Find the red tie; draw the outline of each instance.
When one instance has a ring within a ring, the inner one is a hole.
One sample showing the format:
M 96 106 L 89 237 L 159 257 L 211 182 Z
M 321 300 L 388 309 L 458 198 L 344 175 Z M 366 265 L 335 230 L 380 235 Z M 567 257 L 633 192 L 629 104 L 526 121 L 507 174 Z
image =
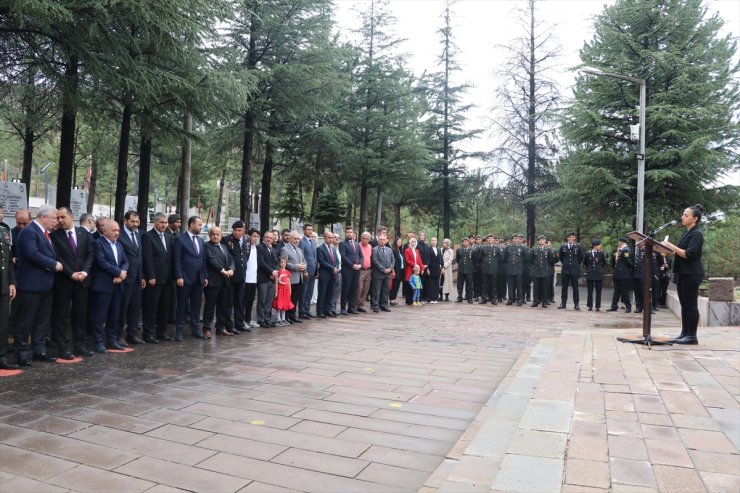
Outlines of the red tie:
M 48 230 L 45 230 L 44 232 L 46 240 L 49 241 L 50 239 L 50 238 Z
M 328 249 L 332 260 L 332 264 L 334 264 L 334 257 L 333 253 L 332 248 L 327 245 L 327 249 Z

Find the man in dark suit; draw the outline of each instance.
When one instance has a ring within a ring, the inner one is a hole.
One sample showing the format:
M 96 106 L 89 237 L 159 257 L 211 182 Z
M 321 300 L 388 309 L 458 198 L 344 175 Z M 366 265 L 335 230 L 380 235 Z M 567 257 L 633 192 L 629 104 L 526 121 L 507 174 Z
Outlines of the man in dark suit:
M 294 305 L 293 309 L 286 312 L 286 320 L 293 324 L 302 322 L 297 315 L 299 304 L 304 283 L 308 280 L 306 272 L 306 265 L 304 256 L 302 250 L 299 248 L 300 234 L 294 231 L 290 233 L 289 242 L 280 252 L 280 256 L 286 258 L 287 262 L 286 268 L 291 272 L 291 301 Z M 310 282 L 314 282 L 312 278 Z
M 338 254 L 333 245 L 334 236 L 331 231 L 325 230 L 324 235 L 325 243 L 317 248 L 316 255 L 319 275 L 318 294 L 316 306 L 317 314 L 318 318 L 335 317 L 331 304 L 335 283 L 335 276 L 339 271 L 339 263 Z
M 154 218 L 154 227 L 142 236 L 142 276 L 146 283 L 143 295 L 143 338 L 146 343 L 157 343 L 161 340 L 170 341 L 174 339 L 167 334 L 167 325 L 170 313 L 170 308 L 174 301 L 172 297 L 172 289 L 175 284 L 173 275 L 174 237 L 166 232 L 167 226 L 167 216 L 163 213 L 157 213 Z
M 73 345 L 75 353 L 82 356 L 89 356 L 93 354 L 89 347 L 87 324 L 90 277 L 94 257 L 93 240 L 89 232 L 84 227 L 74 227 L 74 219 L 72 211 L 65 207 L 57 209 L 58 228 L 50 234 L 58 258 L 64 269 L 55 275 L 53 300 L 52 337 L 58 352 L 58 358 L 69 360 L 75 358 L 70 350 L 70 340 L 67 336 L 67 325 L 71 322 Z
M 568 297 L 568 287 L 572 285 L 574 308 L 576 310 L 580 310 L 579 303 L 579 291 L 578 280 L 580 276 L 580 269 L 585 255 L 582 246 L 576 242 L 576 235 L 574 231 L 567 234 L 567 242 L 561 245 L 558 255 L 558 258 L 561 263 L 561 279 L 562 283 L 561 302 L 557 309 L 565 309 Z
M 62 264 L 56 260 L 56 254 L 50 238 L 50 232 L 57 224 L 57 213 L 55 208 L 48 204 L 43 204 L 38 210 L 35 220 L 19 233 L 17 244 L 17 260 L 16 281 L 18 305 L 15 322 L 14 346 L 20 366 L 31 366 L 31 357 L 28 351 L 32 351 L 33 360 L 53 362 L 57 359 L 48 356 L 45 344 L 45 338 L 49 331 L 53 298 L 54 272 L 62 272 Z M 29 335 L 31 339 L 31 347 L 27 346 Z
M 463 238 L 461 247 L 456 250 L 456 261 L 458 265 L 458 271 L 457 284 L 458 296 L 456 302 L 462 303 L 463 299 L 463 287 L 468 303 L 473 303 L 473 294 L 474 290 L 473 283 L 473 276 L 474 268 L 473 251 L 471 247 L 468 238 Z
M 614 270 L 613 278 L 614 286 L 613 296 L 610 309 L 605 310 L 609 312 L 617 311 L 620 298 L 626 307 L 626 313 L 631 313 L 631 296 L 630 296 L 632 277 L 632 271 L 635 266 L 626 238 L 619 237 L 617 251 L 611 258 L 611 264 Z
M 210 338 L 213 320 L 215 312 L 216 320 L 215 325 L 216 333 L 220 335 L 231 335 L 240 333 L 233 326 L 230 313 L 231 301 L 231 280 L 235 274 L 234 270 L 235 266 L 234 259 L 222 242 L 222 234 L 220 228 L 214 226 L 208 232 L 210 241 L 205 244 L 208 284 L 205 290 L 205 304 L 203 318 L 203 330 L 205 338 Z
M 313 239 L 313 226 L 308 223 L 303 226 L 304 233 L 303 238 L 299 241 L 299 246 L 303 252 L 306 263 L 306 271 L 308 278 L 302 291 L 299 313 L 300 317 L 304 319 L 309 319 L 312 317 L 311 312 L 311 300 L 313 295 L 315 280 L 317 273 L 316 253 L 317 249 L 316 243 Z
M 426 292 L 426 300 L 430 303 L 437 304 L 440 294 L 440 280 L 444 264 L 441 250 L 438 246 L 438 241 L 436 237 L 432 237 L 429 245 L 427 249 L 427 254 L 428 262 L 427 266 L 428 274 L 427 283 L 423 288 Z
M 391 276 L 394 270 L 395 262 L 393 251 L 387 245 L 388 237 L 384 234 L 378 235 L 378 246 L 373 248 L 371 257 L 372 269 L 372 283 L 371 306 L 373 312 L 383 311 L 390 312 L 389 303 L 389 293 Z
M 275 294 L 275 280 L 277 275 L 278 263 L 278 252 L 273 246 L 274 237 L 272 232 L 268 231 L 263 234 L 263 242 L 257 246 L 257 261 L 258 265 L 257 274 L 257 321 L 261 328 L 275 327 L 275 323 L 271 318 L 271 309 Z
M 95 226 L 96 230 L 92 234 L 93 240 L 97 240 L 105 235 L 103 235 L 106 223 L 111 219 L 105 216 L 101 216 L 95 219 Z
M 341 271 L 342 283 L 340 313 L 343 315 L 360 313 L 355 308 L 355 303 L 359 286 L 360 276 L 360 269 L 363 263 L 363 254 L 359 244 L 355 241 L 353 228 L 350 226 L 345 226 L 345 240 L 340 243 L 339 248 L 342 267 Z
M 204 223 L 199 216 L 193 216 L 188 219 L 188 230 L 176 238 L 174 244 L 174 268 L 178 297 L 175 341 L 184 341 L 184 326 L 188 308 L 190 309 L 190 325 L 193 336 L 198 339 L 205 339 L 200 327 L 200 314 L 203 295 L 203 289 L 208 285 L 204 240 L 198 236 Z
M 31 215 L 29 211 L 24 209 L 16 211 L 15 217 L 16 225 L 10 230 L 11 238 L 11 254 L 14 261 L 17 257 L 16 250 L 17 241 L 19 233 L 24 229 L 30 224 L 32 220 Z
M 16 297 L 15 274 L 15 269 L 12 261 L 10 245 L 10 233 L 7 229 L 0 227 L 0 370 L 14 370 L 19 366 L 9 363 L 6 358 L 6 348 L 8 339 L 9 317 L 9 312 L 10 302 Z
M 126 343 L 135 344 L 145 343 L 139 336 L 139 322 L 141 318 L 141 301 L 142 291 L 146 284 L 141 275 L 142 254 L 141 243 L 141 236 L 139 231 L 140 221 L 138 214 L 134 211 L 127 211 L 124 216 L 124 225 L 118 242 L 123 246 L 125 254 L 129 261 L 128 274 L 123 284 L 124 291 L 119 320 L 119 331 L 121 335 L 125 334 L 125 342 L 121 341 L 121 345 L 126 346 Z M 126 331 L 123 330 L 124 318 L 126 322 Z
M 234 262 L 234 275 L 228 279 L 226 288 L 229 292 L 227 294 L 231 300 L 227 309 L 231 313 L 233 308 L 233 315 L 229 315 L 229 325 L 238 331 L 243 331 L 248 332 L 252 329 L 245 323 L 245 276 L 248 258 L 248 252 L 251 247 L 249 240 L 245 235 L 246 228 L 244 222 L 240 220 L 232 223 L 232 232 L 230 235 L 223 237 L 222 242 L 228 251 Z
M 90 318 L 89 322 L 96 352 L 107 353 L 105 342 L 107 340 L 107 349 L 121 350 L 126 349 L 118 343 L 121 336 L 118 324 L 123 293 L 123 283 L 126 279 L 129 262 L 122 247 L 118 241 L 120 234 L 120 227 L 116 221 L 108 220 L 103 226 L 102 237 L 97 240 L 94 245 L 94 259 L 91 274 Z M 104 323 L 108 329 L 107 338 L 103 328 Z

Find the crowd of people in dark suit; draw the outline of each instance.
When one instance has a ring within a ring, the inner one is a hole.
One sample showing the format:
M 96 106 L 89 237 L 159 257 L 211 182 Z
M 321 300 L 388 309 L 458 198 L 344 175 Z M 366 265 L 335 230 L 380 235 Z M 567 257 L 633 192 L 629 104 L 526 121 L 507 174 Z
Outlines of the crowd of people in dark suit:
M 178 214 L 155 214 L 151 230 L 140 232 L 141 221 L 135 211 L 126 212 L 122 225 L 108 218 L 82 214 L 77 227 L 71 210 L 42 204 L 32 221 L 28 210 L 16 213 L 16 226 L 10 231 L 0 226 L 0 370 L 32 365 L 33 361 L 51 362 L 113 351 L 125 351 L 129 345 L 184 341 L 186 323 L 193 338 L 229 337 L 255 329 L 302 323 L 311 319 L 354 315 L 371 312 L 391 311 L 401 292 L 408 306 L 451 301 L 453 263 L 457 265 L 457 302 L 523 305 L 527 300 L 546 309 L 554 300 L 555 263 L 562 263 L 561 309 L 565 309 L 571 289 L 575 310 L 580 310 L 578 280 L 585 265 L 589 310 L 601 308 L 601 287 L 607 258 L 598 239 L 587 252 L 570 232 L 557 252 L 543 235 L 531 249 L 518 234 L 507 240 L 490 235 L 464 237 L 457 250 L 447 238 L 440 248 L 436 237 L 428 242 L 423 231 L 389 243 L 387 228 L 379 228 L 374 237 L 367 231 L 357 236 L 352 226 L 345 227 L 343 239 L 327 229 L 320 244 L 311 224 L 303 225 L 303 234 L 291 230 L 259 232 L 236 220 L 227 236 L 217 227 L 210 227 L 207 241 L 200 235 L 204 224 L 199 216 L 188 217 L 185 231 L 181 233 L 182 219 Z M 632 252 L 623 237 L 611 258 L 616 286 L 610 310 L 617 310 L 620 299 L 630 313 L 630 291 L 635 291 L 636 311 L 642 311 L 642 276 L 645 251 Z M 657 275 L 653 310 L 664 304 L 671 259 L 655 255 L 653 270 Z M 18 365 L 12 364 L 5 355 L 10 326 Z M 47 337 L 56 349 L 54 357 L 47 348 Z M 275 305 L 278 292 L 284 296 L 279 307 Z M 281 318 L 275 320 L 273 308 L 277 308 Z

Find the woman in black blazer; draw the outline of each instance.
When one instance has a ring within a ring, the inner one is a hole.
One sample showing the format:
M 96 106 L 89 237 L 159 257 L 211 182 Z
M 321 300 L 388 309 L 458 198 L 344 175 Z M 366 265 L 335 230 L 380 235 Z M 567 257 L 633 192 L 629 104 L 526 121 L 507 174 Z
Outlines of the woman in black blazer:
M 403 282 L 404 261 L 401 249 L 403 244 L 402 238 L 396 237 L 392 246 L 392 249 L 394 257 L 394 277 L 392 281 L 392 285 L 389 297 L 391 305 L 396 305 L 396 299 L 398 295 L 399 289 Z
M 698 227 L 703 212 L 700 204 L 685 208 L 681 218 L 682 224 L 687 230 L 675 246 L 668 241 L 664 243 L 674 248 L 675 253 L 674 270 L 677 287 L 677 291 L 681 307 L 682 328 L 680 336 L 672 341 L 677 344 L 698 344 L 697 329 L 699 320 L 698 299 L 698 289 L 704 277 L 703 265 L 701 261 L 704 238 Z

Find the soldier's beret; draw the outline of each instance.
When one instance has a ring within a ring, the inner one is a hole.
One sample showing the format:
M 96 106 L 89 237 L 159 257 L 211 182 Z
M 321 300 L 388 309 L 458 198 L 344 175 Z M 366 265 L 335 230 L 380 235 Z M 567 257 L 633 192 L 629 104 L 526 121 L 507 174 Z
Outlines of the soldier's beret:
M 618 240 L 618 242 L 627 243 L 627 239 L 624 237 L 619 237 Z
M 575 231 L 569 231 L 568 233 L 567 231 L 566 238 L 570 236 L 576 236 L 576 235 Z
M 178 214 L 170 214 L 168 217 L 168 223 L 171 224 L 177 221 L 181 220 L 181 216 Z
M 601 240 L 599 239 L 592 239 L 592 243 L 591 241 L 592 246 L 602 245 L 601 244 Z
M 245 223 L 243 222 L 244 221 L 238 220 L 234 222 L 231 227 L 232 229 L 239 228 L 243 228 L 245 227 Z

